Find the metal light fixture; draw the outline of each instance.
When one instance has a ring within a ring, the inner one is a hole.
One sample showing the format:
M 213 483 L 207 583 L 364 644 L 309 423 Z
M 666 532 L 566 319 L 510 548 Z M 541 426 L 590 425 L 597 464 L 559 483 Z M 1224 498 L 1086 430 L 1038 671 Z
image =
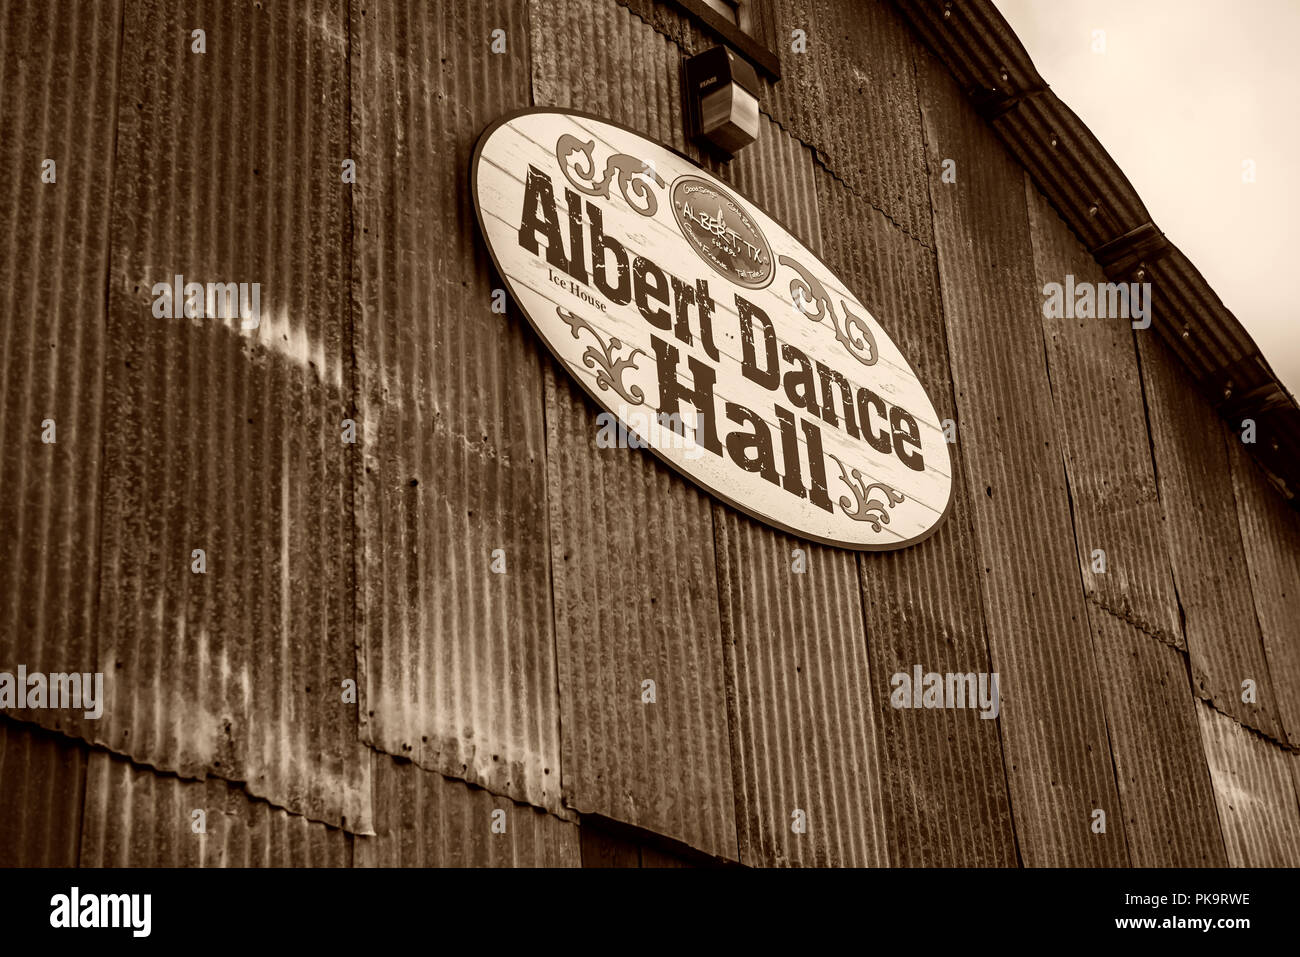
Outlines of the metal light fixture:
M 716 46 L 685 60 L 685 94 L 687 118 L 691 135 L 705 140 L 730 157 L 757 139 L 759 128 L 759 81 L 753 66 L 724 46 Z

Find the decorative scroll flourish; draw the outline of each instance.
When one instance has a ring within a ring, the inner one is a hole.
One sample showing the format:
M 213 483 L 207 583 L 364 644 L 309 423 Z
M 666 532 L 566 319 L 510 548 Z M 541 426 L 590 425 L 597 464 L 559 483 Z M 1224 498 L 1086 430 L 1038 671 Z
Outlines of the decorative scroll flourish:
M 600 347 L 589 345 L 582 356 L 583 366 L 596 370 L 597 385 L 603 391 L 613 389 L 631 405 L 644 405 L 644 390 L 634 383 L 629 389 L 623 382 L 623 378 L 628 369 L 636 369 L 635 356 L 647 354 L 635 346 L 629 354 L 619 359 L 614 355 L 625 346 L 617 336 L 606 341 L 586 320 L 557 305 L 557 315 L 570 327 L 573 338 L 580 339 L 579 333 L 584 330 L 590 333 Z
M 601 179 L 595 180 L 594 139 L 584 142 L 574 135 L 566 133 L 560 136 L 555 147 L 556 159 L 566 178 L 578 190 L 586 195 L 610 198 L 610 188 L 616 180 L 623 197 L 630 207 L 643 216 L 652 217 L 657 212 L 658 198 L 649 186 L 648 179 L 662 188 L 667 185 L 651 164 L 628 154 L 616 153 L 608 158 Z M 574 162 L 571 167 L 567 159 L 574 152 L 582 153 L 587 163 Z
M 841 300 L 843 318 L 838 314 L 824 285 L 801 264 L 788 256 L 780 255 L 777 260 L 783 265 L 791 267 L 798 275 L 791 279 L 789 288 L 795 307 L 811 321 L 819 322 L 824 318 L 829 317 L 835 330 L 836 338 L 853 357 L 866 366 L 874 365 L 879 358 L 876 341 L 870 328 L 865 321 L 851 312 L 847 303 Z
M 854 497 L 843 496 L 839 497 L 839 505 L 849 518 L 870 523 L 874 531 L 879 532 L 883 524 L 888 524 L 890 520 L 888 510 L 904 500 L 905 496 L 886 483 L 866 483 L 859 469 L 849 468 L 835 455 L 828 453 L 839 466 L 842 479 Z M 873 496 L 877 491 L 884 496 L 885 501 L 881 501 Z

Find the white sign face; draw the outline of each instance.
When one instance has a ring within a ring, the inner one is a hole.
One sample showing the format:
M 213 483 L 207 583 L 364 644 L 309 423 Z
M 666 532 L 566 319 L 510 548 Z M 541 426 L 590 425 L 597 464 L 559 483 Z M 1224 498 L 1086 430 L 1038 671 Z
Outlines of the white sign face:
M 594 442 L 644 447 L 707 491 L 751 516 L 804 538 L 853 549 L 882 550 L 913 544 L 933 532 L 951 507 L 951 458 L 936 412 L 911 367 L 873 316 L 816 256 L 761 209 L 677 152 L 610 122 L 570 111 L 539 109 L 508 115 L 488 128 L 478 142 L 471 173 L 477 214 L 492 257 L 510 293 L 550 350 L 607 412 Z

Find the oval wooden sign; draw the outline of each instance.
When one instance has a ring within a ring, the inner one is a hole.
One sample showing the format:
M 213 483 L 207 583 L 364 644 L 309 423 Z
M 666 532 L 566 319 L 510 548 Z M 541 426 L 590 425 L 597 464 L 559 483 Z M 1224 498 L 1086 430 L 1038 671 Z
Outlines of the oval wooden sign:
M 507 115 L 489 127 L 477 143 L 471 173 L 476 212 L 491 255 L 512 296 L 548 347 L 592 397 L 631 433 L 631 444 L 644 447 L 710 493 L 759 520 L 808 539 L 853 549 L 886 550 L 913 544 L 936 530 L 951 506 L 951 458 L 936 412 L 908 362 L 875 319 L 823 262 L 759 207 L 678 152 L 609 121 L 573 111 L 537 109 Z M 611 415 L 592 440 L 607 445 L 619 432 Z

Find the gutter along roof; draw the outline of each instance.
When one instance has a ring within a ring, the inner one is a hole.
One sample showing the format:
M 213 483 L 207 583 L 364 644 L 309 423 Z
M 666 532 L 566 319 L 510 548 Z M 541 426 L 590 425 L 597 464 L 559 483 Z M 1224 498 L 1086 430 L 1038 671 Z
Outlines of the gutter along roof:
M 1152 326 L 1178 356 L 1221 417 L 1236 429 L 1244 416 L 1256 419 L 1260 440 L 1249 449 L 1294 508 L 1300 504 L 1300 408 L 1273 371 L 1253 339 L 1185 255 L 1159 230 L 1127 177 L 1077 115 L 1052 92 L 992 0 L 895 0 L 895 6 L 960 84 L 979 111 L 1100 264 L 1111 282 L 1149 281 L 1152 285 Z

